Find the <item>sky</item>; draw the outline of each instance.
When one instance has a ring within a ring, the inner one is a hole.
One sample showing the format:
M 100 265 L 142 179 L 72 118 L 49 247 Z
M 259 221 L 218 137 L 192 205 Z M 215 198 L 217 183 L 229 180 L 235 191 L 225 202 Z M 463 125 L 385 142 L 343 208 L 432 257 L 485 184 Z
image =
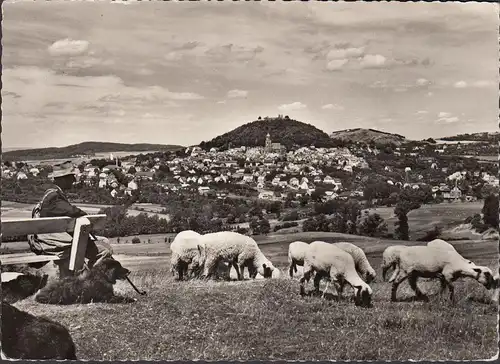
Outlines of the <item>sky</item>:
M 348 128 L 372 128 L 404 135 L 411 139 L 446 136 L 460 133 L 498 130 L 498 6 L 492 3 L 310 2 L 107 2 L 6 0 L 3 5 L 2 145 L 6 148 L 64 146 L 85 141 L 194 145 L 264 116 L 288 115 L 292 118 L 312 124 L 327 133 Z

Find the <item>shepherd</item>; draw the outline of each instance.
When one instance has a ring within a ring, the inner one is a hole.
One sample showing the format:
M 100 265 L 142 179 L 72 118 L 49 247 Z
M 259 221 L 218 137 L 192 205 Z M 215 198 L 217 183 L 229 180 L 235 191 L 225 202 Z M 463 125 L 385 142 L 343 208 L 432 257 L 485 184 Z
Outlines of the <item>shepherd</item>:
M 69 217 L 76 218 L 87 215 L 87 213 L 69 202 L 64 192 L 70 189 L 76 181 L 75 174 L 71 169 L 64 169 L 53 172 L 49 177 L 55 186 L 46 190 L 40 202 L 36 204 L 32 211 L 32 218 L 57 217 Z M 59 279 L 73 274 L 69 269 L 70 255 L 73 237 L 69 232 L 60 233 L 38 234 L 28 235 L 28 240 L 31 251 L 38 255 L 55 255 L 60 259 L 54 262 L 59 270 Z M 113 252 L 111 247 L 107 238 L 90 234 L 86 250 L 85 258 L 88 260 L 85 263 L 84 269 L 90 269 L 99 261 L 107 257 L 111 257 Z

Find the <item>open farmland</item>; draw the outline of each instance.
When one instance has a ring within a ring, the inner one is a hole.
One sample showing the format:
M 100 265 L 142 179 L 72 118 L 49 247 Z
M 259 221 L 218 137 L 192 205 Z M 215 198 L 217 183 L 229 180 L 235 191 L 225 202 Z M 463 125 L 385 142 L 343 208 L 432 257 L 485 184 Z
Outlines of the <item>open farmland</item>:
M 436 225 L 446 227 L 461 224 L 468 217 L 480 213 L 484 203 L 483 201 L 478 201 L 474 202 L 468 202 L 446 203 L 427 205 L 422 205 L 419 209 L 413 210 L 408 213 L 408 222 L 410 229 L 410 239 L 416 239 L 423 236 Z M 379 214 L 387 223 L 389 232 L 393 233 L 395 229 L 395 224 L 398 220 L 394 213 L 394 207 L 377 207 L 369 210 Z
M 381 257 L 384 247 L 402 242 L 331 233 L 302 233 L 289 235 L 273 234 L 256 238 L 262 250 L 283 273 L 278 279 L 235 282 L 174 281 L 170 271 L 170 250 L 168 244 L 113 244 L 116 258 L 132 271 L 131 279 L 139 288 L 148 290 L 148 297 L 139 297 L 126 282 L 118 282 L 116 291 L 139 298 L 137 303 L 127 305 L 94 304 L 63 307 L 39 305 L 29 298 L 15 305 L 34 314 L 46 315 L 66 325 L 74 338 L 79 359 L 107 360 L 189 360 L 193 359 L 220 360 L 282 359 L 287 360 L 387 360 L 426 359 L 433 360 L 456 359 L 467 360 L 492 358 L 497 352 L 497 306 L 488 303 L 490 293 L 475 281 L 461 280 L 456 283 L 457 302 L 453 305 L 437 294 L 427 303 L 409 301 L 412 294 L 406 282 L 401 285 L 399 295 L 403 302 L 391 303 L 389 299 L 391 286 L 378 278 L 372 285 L 374 296 L 372 309 L 357 308 L 347 299 L 338 302 L 329 295 L 325 297 L 299 297 L 298 275 L 292 280 L 286 275 L 288 242 L 299 240 L 351 241 L 363 248 L 380 278 Z M 498 243 L 494 241 L 462 241 L 453 243 L 461 254 L 479 264 L 486 264 L 497 270 Z M 424 292 L 438 292 L 440 283 L 421 280 L 419 284 Z M 424 243 L 403 242 L 403 244 L 419 245 Z
M 1 214 L 2 218 L 8 219 L 27 218 L 31 218 L 31 212 L 34 205 L 7 201 L 2 201 Z M 170 215 L 166 214 L 161 214 L 161 206 L 154 204 L 139 204 L 131 206 L 127 211 L 128 216 L 136 216 L 143 212 L 149 216 L 156 215 L 160 218 L 170 220 Z M 92 204 L 83 204 L 75 203 L 75 205 L 90 214 L 97 214 L 102 209 L 112 207 L 112 205 Z

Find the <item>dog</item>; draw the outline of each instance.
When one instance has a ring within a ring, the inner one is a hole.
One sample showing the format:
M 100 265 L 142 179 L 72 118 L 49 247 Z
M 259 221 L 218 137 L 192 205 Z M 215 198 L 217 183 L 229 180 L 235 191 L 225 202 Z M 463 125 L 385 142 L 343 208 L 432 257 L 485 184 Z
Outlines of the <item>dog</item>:
M 1 319 L 2 341 L 1 349 L 2 353 L 2 358 L 11 359 L 34 359 L 77 360 L 75 345 L 69 332 L 63 325 L 43 317 L 37 317 L 28 313 L 18 309 L 6 302 L 2 302 L 2 314 Z
M 3 301 L 10 303 L 14 303 L 29 297 L 36 293 L 40 289 L 46 286 L 48 279 L 48 274 L 41 275 L 39 274 L 26 274 L 11 272 L 2 273 L 2 280 L 1 284 Z
M 61 304 L 59 305 L 81 304 L 94 302 L 111 303 L 127 303 L 136 302 L 136 299 L 114 295 L 113 286 L 118 280 L 126 279 L 131 272 L 122 266 L 119 262 L 112 258 L 104 258 L 101 262 L 97 263 L 89 270 L 77 276 L 73 276 L 65 277 L 60 280 L 54 281 L 43 288 L 35 295 L 35 301 L 46 304 Z

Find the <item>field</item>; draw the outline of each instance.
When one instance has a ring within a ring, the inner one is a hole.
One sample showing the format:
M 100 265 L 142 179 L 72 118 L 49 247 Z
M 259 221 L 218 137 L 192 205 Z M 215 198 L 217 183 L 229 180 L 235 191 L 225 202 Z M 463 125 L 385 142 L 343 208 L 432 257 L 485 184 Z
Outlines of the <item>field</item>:
M 68 326 L 77 346 L 78 359 L 101 360 L 190 360 L 194 359 L 215 360 L 355 360 L 453 360 L 489 359 L 497 354 L 497 306 L 490 303 L 490 293 L 474 280 L 461 280 L 456 283 L 457 303 L 451 304 L 443 297 L 432 295 L 430 302 L 410 302 L 411 292 L 406 282 L 401 285 L 399 295 L 401 302 L 393 303 L 389 302 L 390 284 L 381 281 L 379 268 L 383 249 L 388 245 L 401 244 L 401 241 L 379 240 L 333 233 L 302 233 L 289 235 L 275 234 L 256 238 L 262 250 L 281 270 L 281 277 L 273 279 L 235 282 L 174 281 L 169 270 L 170 247 L 166 243 L 114 245 L 115 257 L 132 271 L 131 279 L 139 288 L 148 290 L 148 296 L 138 296 L 126 282 L 118 282 L 116 291 L 139 299 L 136 303 L 128 305 L 95 304 L 53 307 L 37 304 L 30 298 L 15 305 L 32 313 L 50 317 Z M 287 243 L 296 240 L 311 241 L 315 239 L 329 241 L 350 240 L 363 248 L 379 276 L 372 285 L 374 292 L 372 309 L 357 308 L 347 299 L 336 301 L 330 292 L 324 297 L 299 297 L 298 276 L 291 280 L 287 274 Z M 461 254 L 479 264 L 486 264 L 497 270 L 498 261 L 498 243 L 494 241 L 462 241 L 453 243 Z M 424 292 L 438 292 L 440 283 L 422 280 L 418 283 Z
M 482 201 L 477 201 L 473 202 L 444 203 L 429 205 L 422 205 L 419 209 L 413 210 L 408 213 L 408 221 L 410 229 L 410 239 L 416 239 L 423 236 L 435 226 L 446 227 L 455 226 L 462 223 L 468 217 L 481 212 L 484 202 Z M 379 214 L 387 223 L 389 232 L 394 232 L 395 226 L 397 219 L 394 215 L 394 207 L 377 207 L 369 210 Z
M 30 218 L 33 205 L 7 201 L 2 201 L 1 214 L 3 218 L 11 219 L 22 218 Z M 161 206 L 154 204 L 135 204 L 128 209 L 127 214 L 130 216 L 136 216 L 141 213 L 145 213 L 151 216 L 156 215 L 161 218 L 169 220 L 171 215 L 165 214 L 161 214 L 160 211 L 162 210 Z M 111 205 L 89 204 L 80 204 L 76 203 L 75 205 L 90 214 L 96 214 L 103 208 L 113 207 Z

